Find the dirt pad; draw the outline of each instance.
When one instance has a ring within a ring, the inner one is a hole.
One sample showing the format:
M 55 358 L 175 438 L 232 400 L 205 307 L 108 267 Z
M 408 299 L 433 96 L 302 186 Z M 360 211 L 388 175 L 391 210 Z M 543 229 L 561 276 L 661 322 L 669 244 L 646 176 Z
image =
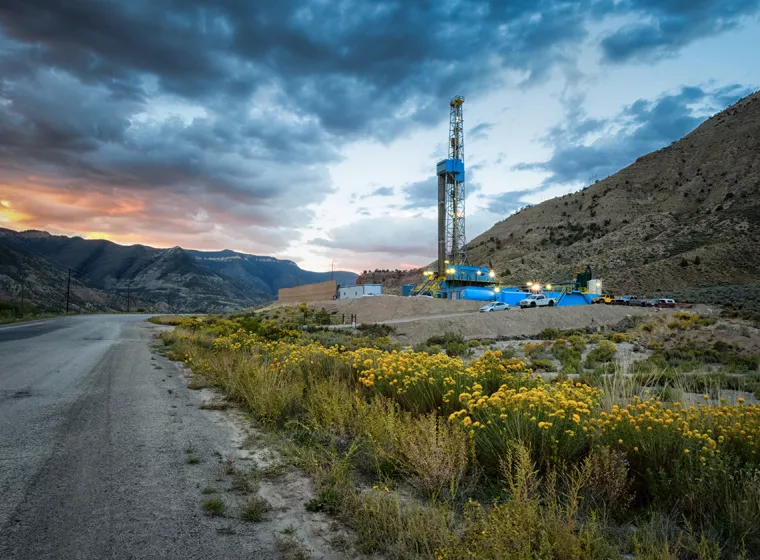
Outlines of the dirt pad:
M 578 328 L 610 326 L 616 324 L 628 316 L 667 313 L 646 308 L 597 305 L 527 309 L 514 308 L 504 311 L 489 313 L 467 313 L 452 317 L 428 318 L 396 323 L 398 333 L 395 337 L 400 343 L 412 345 L 426 341 L 429 337 L 447 332 L 458 333 L 467 339 L 511 337 L 518 336 L 534 337 L 547 327 L 562 330 Z
M 488 302 L 465 300 L 448 300 L 418 297 L 406 297 L 387 295 L 381 295 L 345 300 L 333 300 L 322 302 L 316 302 L 309 305 L 318 309 L 322 307 L 331 312 L 335 311 L 340 314 L 356 314 L 359 323 L 372 323 L 417 317 L 463 313 L 476 311 Z

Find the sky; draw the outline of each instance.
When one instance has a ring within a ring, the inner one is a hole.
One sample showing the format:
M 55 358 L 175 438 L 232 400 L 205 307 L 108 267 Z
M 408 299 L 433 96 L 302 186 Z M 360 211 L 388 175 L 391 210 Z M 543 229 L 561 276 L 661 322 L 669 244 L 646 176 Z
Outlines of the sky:
M 523 206 L 577 190 L 684 136 L 708 117 L 760 88 L 760 0 L 374 0 L 281 0 L 273 3 L 242 0 L 4 0 L 0 5 L 0 226 L 166 247 L 218 250 L 223 248 L 293 260 L 310 270 L 396 268 L 422 267 L 435 259 L 435 164 L 446 156 L 450 97 L 464 95 L 465 160 L 467 172 L 467 236 L 470 240 Z

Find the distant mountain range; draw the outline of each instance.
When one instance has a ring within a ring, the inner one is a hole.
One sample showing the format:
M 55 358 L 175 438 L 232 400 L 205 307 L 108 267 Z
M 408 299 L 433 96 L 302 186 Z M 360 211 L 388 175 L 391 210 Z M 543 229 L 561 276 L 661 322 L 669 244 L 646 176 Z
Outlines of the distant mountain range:
M 20 232 L 0 227 L 0 296 L 19 298 L 23 282 L 27 298 L 41 307 L 59 310 L 65 307 L 68 268 L 72 270 L 72 290 L 76 295 L 70 295 L 70 310 L 125 310 L 128 302 L 131 308 L 143 307 L 162 312 L 219 312 L 254 306 L 276 299 L 278 289 L 328 280 L 332 273 L 305 271 L 291 261 L 230 251 L 205 252 L 179 248 L 160 249 L 142 245 L 123 246 L 107 241 L 52 235 L 46 232 L 33 230 Z M 357 275 L 351 272 L 335 271 L 332 275 L 339 284 L 354 284 Z

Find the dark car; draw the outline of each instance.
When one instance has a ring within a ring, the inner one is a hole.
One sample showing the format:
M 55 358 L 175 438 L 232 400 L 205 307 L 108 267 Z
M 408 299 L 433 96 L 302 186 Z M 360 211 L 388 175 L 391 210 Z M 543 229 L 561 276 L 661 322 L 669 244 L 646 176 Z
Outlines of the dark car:
M 660 298 L 656 299 L 650 300 L 646 302 L 646 306 L 650 307 L 665 308 L 675 308 L 677 305 L 674 299 L 668 298 Z

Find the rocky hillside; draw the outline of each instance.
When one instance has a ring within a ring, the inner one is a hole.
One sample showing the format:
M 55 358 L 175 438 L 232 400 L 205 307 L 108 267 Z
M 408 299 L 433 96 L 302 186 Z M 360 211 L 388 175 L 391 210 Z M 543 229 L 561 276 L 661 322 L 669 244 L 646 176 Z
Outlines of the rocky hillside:
M 30 302 L 41 312 L 59 312 L 66 309 L 67 285 L 67 273 L 56 267 L 46 260 L 26 250 L 0 242 L 0 301 L 19 305 L 23 295 L 24 302 Z M 71 279 L 69 298 L 69 312 L 121 311 L 126 309 L 126 298 L 122 298 L 106 292 L 87 287 L 75 277 Z M 135 301 L 136 307 L 141 302 Z
M 760 92 L 748 97 L 709 119 L 681 140 L 661 150 L 639 158 L 635 163 L 619 172 L 580 191 L 527 208 L 499 223 L 470 243 L 470 260 L 477 264 L 491 262 L 504 281 L 524 282 L 528 280 L 557 281 L 569 279 L 575 269 L 591 263 L 596 276 L 603 278 L 608 289 L 618 292 L 649 292 L 686 287 L 757 282 L 760 277 Z
M 318 273 L 301 270 L 294 262 L 227 251 L 215 252 L 187 251 L 181 248 L 161 249 L 140 245 L 124 246 L 102 240 L 86 240 L 78 237 L 54 236 L 46 232 L 34 231 L 18 232 L 0 228 L 0 244 L 9 251 L 21 252 L 35 257 L 35 267 L 43 263 L 63 274 L 71 267 L 79 284 L 126 301 L 127 292 L 133 301 L 161 312 L 219 312 L 253 306 L 275 299 L 279 288 L 329 279 L 330 273 Z M 39 275 L 39 293 L 52 290 L 58 281 L 49 275 Z M 10 258 L 0 254 L 0 273 L 10 278 L 15 274 Z M 354 273 L 335 272 L 335 278 L 340 282 L 351 283 L 356 277 Z M 43 298 L 39 302 L 47 305 L 56 298 Z
M 527 281 L 557 282 L 571 279 L 574 271 L 590 263 L 596 276 L 602 278 L 606 289 L 615 292 L 647 293 L 723 284 L 755 284 L 760 278 L 760 95 L 759 91 L 709 119 L 681 140 L 656 152 L 641 157 L 627 168 L 578 192 L 553 199 L 518 212 L 471 241 L 468 246 L 471 264 L 479 265 L 492 264 L 504 283 L 522 284 Z M 417 274 L 390 279 L 394 285 L 416 280 Z

